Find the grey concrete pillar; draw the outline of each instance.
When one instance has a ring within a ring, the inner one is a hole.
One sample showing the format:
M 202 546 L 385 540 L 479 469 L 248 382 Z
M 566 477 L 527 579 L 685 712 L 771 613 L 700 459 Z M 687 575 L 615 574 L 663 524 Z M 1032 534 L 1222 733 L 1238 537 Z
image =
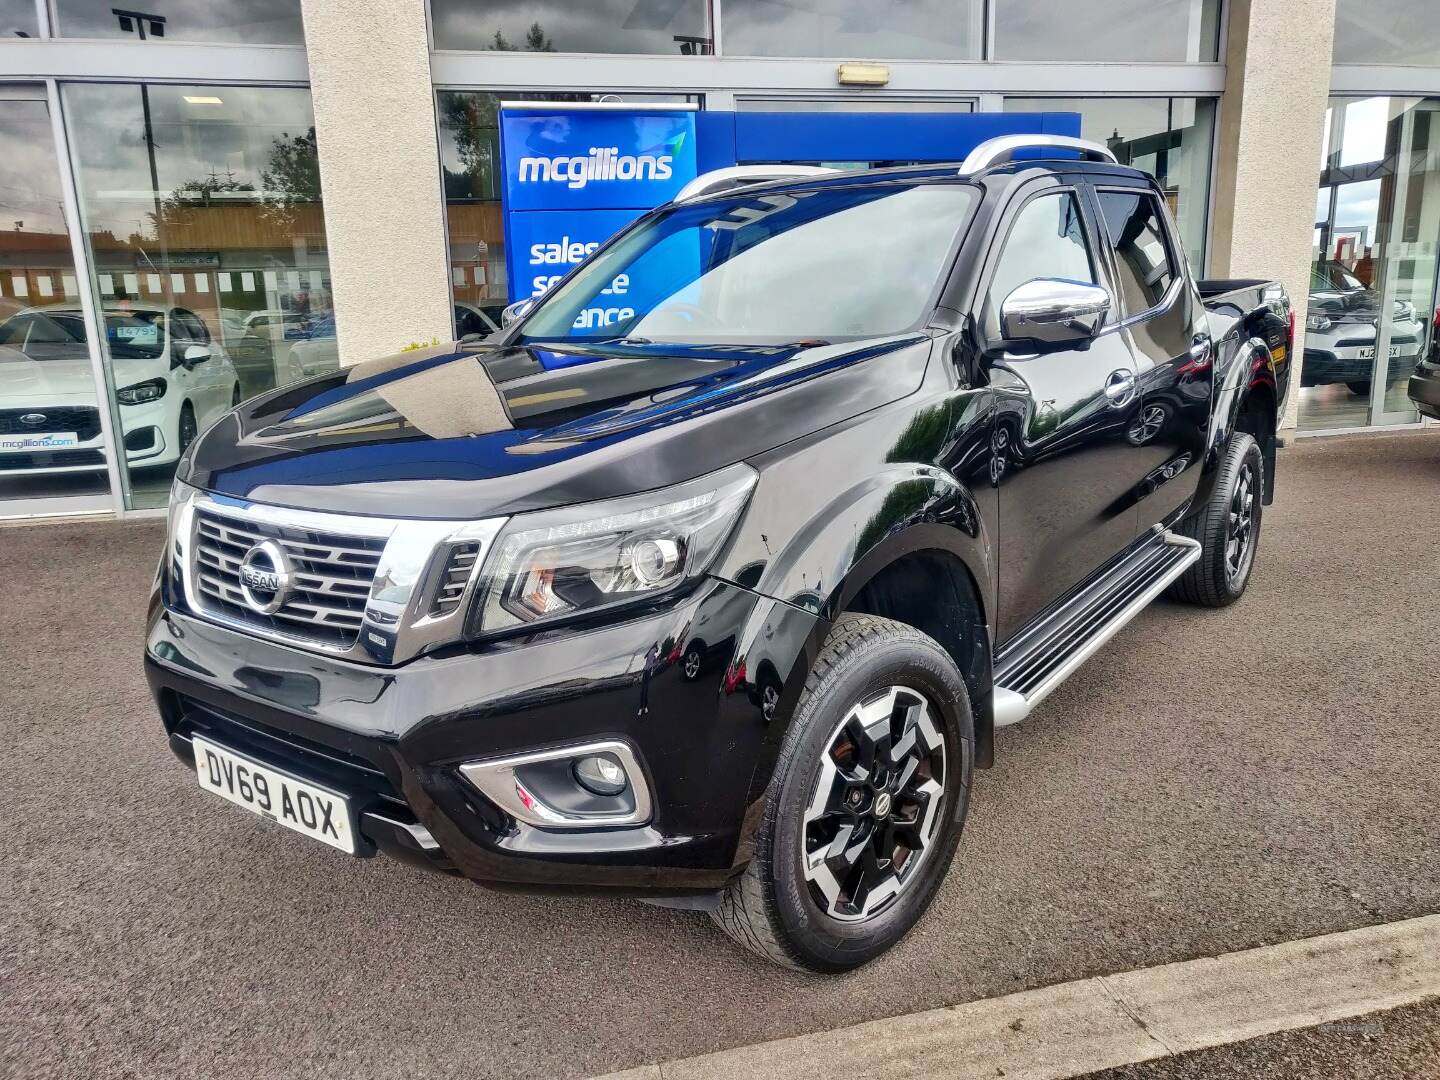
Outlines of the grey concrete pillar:
M 410 341 L 447 340 L 452 334 L 451 295 L 425 12 L 421 0 L 302 0 L 340 360 L 345 365 L 393 352 Z
M 1226 82 L 1218 126 L 1214 202 L 1210 255 L 1210 277 L 1275 277 L 1284 282 L 1300 320 L 1290 400 L 1285 426 L 1294 427 L 1298 405 L 1298 382 L 1313 238 L 1314 214 L 1329 84 L 1336 0 L 1232 0 L 1229 9 Z

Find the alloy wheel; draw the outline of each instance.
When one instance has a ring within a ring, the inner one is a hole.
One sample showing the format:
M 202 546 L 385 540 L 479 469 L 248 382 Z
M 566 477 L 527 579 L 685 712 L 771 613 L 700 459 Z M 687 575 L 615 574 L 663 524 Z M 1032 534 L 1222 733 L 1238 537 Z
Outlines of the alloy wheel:
M 1225 554 L 1227 579 L 1230 586 L 1234 589 L 1244 582 L 1253 559 L 1255 545 L 1254 496 L 1255 472 L 1248 462 L 1242 465 L 1230 500 Z
M 766 683 L 761 692 L 761 710 L 763 718 L 768 722 L 773 720 L 779 702 L 780 690 L 776 685 Z
M 946 749 L 932 706 L 920 692 L 904 686 L 892 686 L 850 707 L 830 737 L 804 818 L 804 876 L 818 905 L 831 917 L 844 921 L 865 920 L 888 908 L 912 881 L 934 845 L 941 824 L 945 789 Z
M 1151 441 L 1159 432 L 1163 426 L 1166 418 L 1166 411 L 1163 405 L 1151 404 L 1144 409 L 1127 433 L 1130 442 L 1136 445 L 1143 445 Z

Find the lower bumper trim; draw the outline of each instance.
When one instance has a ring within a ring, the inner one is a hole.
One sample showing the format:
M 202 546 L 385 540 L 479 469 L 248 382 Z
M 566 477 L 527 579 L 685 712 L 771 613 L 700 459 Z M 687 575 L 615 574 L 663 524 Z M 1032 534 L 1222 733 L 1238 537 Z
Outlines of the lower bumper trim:
M 360 857 L 372 857 L 378 852 L 414 865 L 446 874 L 459 874 L 458 869 L 446 855 L 427 827 L 417 820 L 405 820 L 404 815 L 375 806 L 363 808 L 368 794 L 358 789 L 342 785 L 345 794 L 360 803 L 362 809 L 357 813 L 359 831 L 362 841 L 355 854 Z M 188 732 L 171 732 L 167 738 L 172 753 L 191 770 L 195 769 L 194 748 Z M 291 773 L 283 763 L 270 763 L 275 768 Z

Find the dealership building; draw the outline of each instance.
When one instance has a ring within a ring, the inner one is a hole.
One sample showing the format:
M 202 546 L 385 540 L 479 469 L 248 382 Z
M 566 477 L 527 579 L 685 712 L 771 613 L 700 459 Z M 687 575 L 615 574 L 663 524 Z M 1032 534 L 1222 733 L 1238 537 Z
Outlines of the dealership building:
M 747 151 L 734 160 L 854 167 L 934 159 L 935 133 L 1073 128 L 1159 180 L 1197 276 L 1281 278 L 1305 326 L 1304 375 L 1294 381 L 1285 422 L 1299 436 L 1421 424 L 1404 393 L 1407 374 L 1440 333 L 1440 23 L 1433 0 L 804 0 L 118 0 L 0 0 L 0 517 L 157 513 L 181 446 L 238 398 L 407 346 L 492 328 L 502 305 L 534 291 L 507 247 L 526 213 L 506 183 L 502 132 L 507 111 L 686 112 L 700 121 L 702 168 L 718 130 Z M 569 175 L 611 175 L 630 167 L 601 148 Z M 565 234 L 559 269 L 579 238 Z

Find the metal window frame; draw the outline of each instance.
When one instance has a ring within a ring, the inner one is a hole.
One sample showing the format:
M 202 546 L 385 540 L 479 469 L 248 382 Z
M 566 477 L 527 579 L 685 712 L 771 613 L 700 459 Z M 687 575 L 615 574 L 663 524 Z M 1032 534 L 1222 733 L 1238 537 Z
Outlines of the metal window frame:
M 73 259 L 82 314 L 86 330 L 87 345 L 105 454 L 112 506 L 118 511 L 124 510 L 128 501 L 128 479 L 121 467 L 120 456 L 125 453 L 123 438 L 115 423 L 113 388 L 107 373 L 101 347 L 104 332 L 96 299 L 98 290 L 81 221 L 78 190 L 72 162 L 67 128 L 57 79 L 47 78 L 45 86 L 55 152 L 57 157 L 64 215 Z
M 85 39 L 50 38 L 6 43 L 0 50 L 0 81 L 28 81 L 55 79 L 62 81 L 126 81 L 179 84 L 214 83 L 236 85 L 309 83 L 309 70 L 304 46 L 281 46 L 135 42 Z
M 702 93 L 716 89 L 734 93 L 787 91 L 836 92 L 836 65 L 845 58 L 758 58 L 468 52 L 437 50 L 431 56 L 432 82 L 437 89 L 476 89 L 483 86 L 520 87 L 536 84 L 555 91 L 589 91 L 605 86 L 617 92 L 655 91 Z M 889 61 L 891 80 L 887 86 L 864 92 L 880 98 L 893 94 L 947 94 L 970 97 L 985 94 L 1085 96 L 1118 95 L 1161 97 L 1214 96 L 1224 91 L 1224 63 L 1183 63 L 927 61 Z
M 1331 63 L 1331 91 L 1325 103 L 1332 108 L 1337 98 L 1351 99 L 1378 98 L 1440 98 L 1440 68 L 1416 68 L 1406 65 L 1363 65 L 1359 63 Z M 1295 437 L 1309 439 L 1332 435 L 1353 435 L 1370 432 L 1378 433 L 1440 427 L 1440 422 L 1420 413 L 1417 420 L 1405 420 L 1399 423 L 1384 423 L 1385 416 L 1404 416 L 1405 412 L 1385 412 L 1385 383 L 1390 375 L 1390 321 L 1382 319 L 1375 341 L 1375 374 L 1384 363 L 1386 380 L 1371 379 L 1371 394 L 1365 405 L 1365 424 L 1351 428 L 1296 428 Z M 1394 300 L 1387 262 L 1381 262 L 1381 312 Z M 1408 142 L 1412 133 L 1409 125 L 1403 126 L 1405 144 L 1398 157 L 1408 161 Z M 1394 200 L 1401 203 L 1410 173 L 1400 173 L 1404 182 Z M 1336 108 L 1331 115 L 1331 125 L 1342 125 L 1342 110 Z M 1400 222 L 1392 216 L 1391 233 L 1398 229 Z M 1394 89 L 1397 85 L 1414 89 Z
M 1440 66 L 1332 64 L 1330 79 L 1330 97 L 1360 97 L 1381 96 L 1404 97 L 1440 97 Z
M 87 346 L 106 456 L 108 491 L 105 495 L 7 499 L 0 506 L 0 520 L 21 520 L 108 513 L 120 519 L 162 517 L 164 509 L 128 507 L 128 478 L 121 463 L 124 441 L 116 427 L 113 389 L 100 344 L 97 283 L 83 225 L 75 167 L 60 89 L 60 83 L 309 87 L 308 57 L 305 46 L 133 41 L 55 37 L 50 0 L 35 0 L 40 37 L 8 42 L 0 50 L 0 84 L 24 84 L 42 89 L 50 118 L 52 143 L 58 166 L 65 222 L 88 338 Z
M 0 520 L 9 521 L 39 520 L 115 513 L 124 504 L 117 453 L 123 453 L 123 442 L 117 444 L 96 329 L 98 324 L 93 295 L 90 290 L 89 260 L 83 236 L 78 227 L 78 204 L 56 80 L 52 79 L 4 80 L 4 84 L 24 85 L 40 91 L 37 99 L 45 102 L 60 188 L 61 206 L 87 338 L 87 353 L 91 371 L 92 386 L 102 438 L 107 489 L 103 494 L 19 497 L 0 500 Z

